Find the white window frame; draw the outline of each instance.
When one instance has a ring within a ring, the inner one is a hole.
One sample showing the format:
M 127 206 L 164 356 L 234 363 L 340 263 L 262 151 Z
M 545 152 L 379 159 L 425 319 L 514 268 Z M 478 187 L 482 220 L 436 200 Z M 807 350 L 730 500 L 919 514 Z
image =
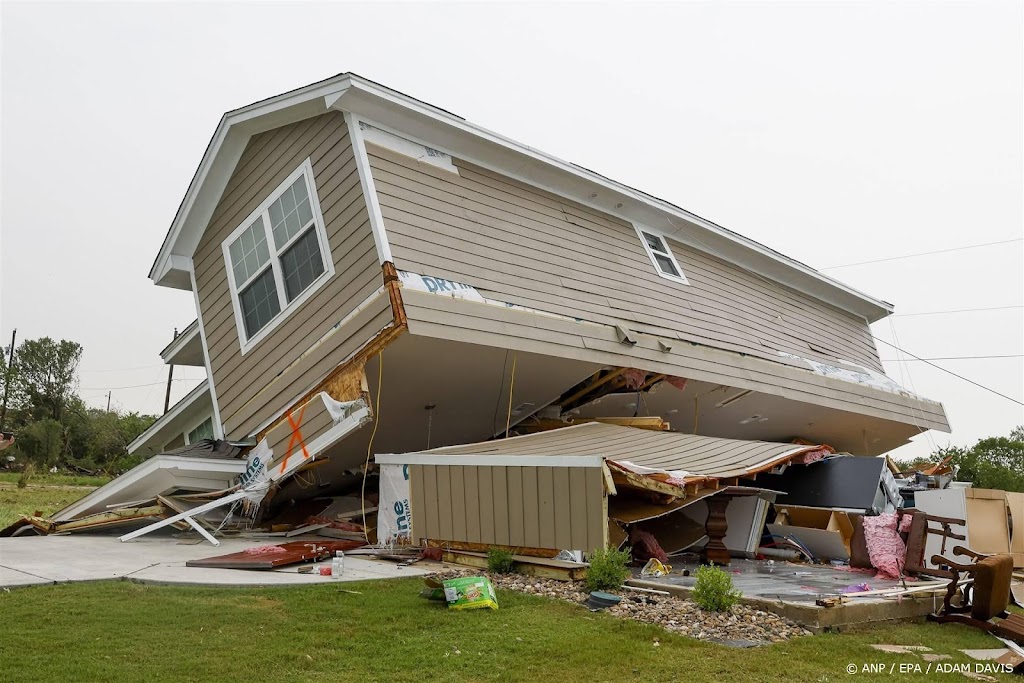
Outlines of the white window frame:
M 186 446 L 187 445 L 193 445 L 190 437 L 191 433 L 197 429 L 208 420 L 211 422 L 211 428 L 214 434 L 212 438 L 216 439 L 216 433 L 214 428 L 214 423 L 213 414 L 205 416 L 191 427 L 186 429 L 183 433 Z
M 690 285 L 683 270 L 672 252 L 668 240 L 663 232 L 638 224 L 634 224 L 635 231 L 657 274 L 661 277 L 681 284 Z M 671 261 L 679 275 L 677 276 L 664 272 L 655 257 L 656 254 L 667 258 Z M 649 245 L 644 233 L 658 238 L 665 247 L 665 252 L 655 252 Z
M 235 317 L 237 333 L 243 356 L 265 338 L 295 310 L 305 302 L 335 274 L 335 268 L 317 193 L 311 161 L 308 157 L 222 242 L 222 249 Z M 277 248 L 274 240 L 268 211 L 271 204 L 301 176 L 305 176 L 313 217 L 321 254 L 324 262 L 324 272 L 293 301 L 288 302 L 279 255 L 291 247 L 305 232 L 300 232 L 292 236 L 284 246 Z M 244 318 L 239 297 L 239 289 L 235 281 L 233 266 L 229 250 L 231 244 L 261 216 L 263 221 L 270 258 L 259 270 L 250 277 L 246 284 L 250 283 L 268 267 L 272 269 L 281 309 L 266 325 L 250 338 L 246 337 Z

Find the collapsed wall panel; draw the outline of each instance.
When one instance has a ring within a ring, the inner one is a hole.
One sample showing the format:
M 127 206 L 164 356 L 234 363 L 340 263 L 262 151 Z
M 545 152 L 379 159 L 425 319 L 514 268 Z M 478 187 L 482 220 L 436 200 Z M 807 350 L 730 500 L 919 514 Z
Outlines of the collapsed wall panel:
M 599 461 L 587 466 L 557 466 L 547 467 L 494 464 L 409 464 L 412 514 L 412 540 L 456 541 L 474 544 L 532 548 L 582 550 L 589 551 L 605 545 L 607 536 L 607 512 L 603 474 Z

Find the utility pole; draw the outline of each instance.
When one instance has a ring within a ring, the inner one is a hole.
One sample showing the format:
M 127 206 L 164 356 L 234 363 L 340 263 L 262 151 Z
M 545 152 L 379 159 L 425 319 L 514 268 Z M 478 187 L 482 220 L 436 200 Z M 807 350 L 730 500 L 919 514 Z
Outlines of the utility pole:
M 109 414 L 110 410 L 110 404 L 111 400 L 112 390 L 108 392 L 107 411 Z
M 13 366 L 13 356 L 15 348 L 16 336 L 17 329 L 13 329 L 11 344 L 9 349 L 9 353 L 7 366 L 5 374 L 5 383 L 2 407 L 0 410 L 0 431 L 3 428 L 6 417 L 10 379 Z
M 169 365 L 169 370 L 165 398 L 164 415 L 168 412 L 169 408 L 173 374 L 174 364 Z M 174 339 L 176 339 L 178 335 L 178 330 L 174 327 Z

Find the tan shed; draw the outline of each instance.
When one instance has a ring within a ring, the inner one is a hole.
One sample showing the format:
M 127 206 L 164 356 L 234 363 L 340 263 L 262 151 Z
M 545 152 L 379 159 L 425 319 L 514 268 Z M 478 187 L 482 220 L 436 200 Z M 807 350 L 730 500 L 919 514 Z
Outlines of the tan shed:
M 732 480 L 770 469 L 820 446 L 723 439 L 591 422 L 512 438 L 400 454 L 376 455 L 377 464 L 408 466 L 413 543 L 429 541 L 476 545 L 589 551 L 609 544 L 609 495 L 623 496 L 629 490 L 658 498 L 659 515 L 718 492 L 723 480 Z

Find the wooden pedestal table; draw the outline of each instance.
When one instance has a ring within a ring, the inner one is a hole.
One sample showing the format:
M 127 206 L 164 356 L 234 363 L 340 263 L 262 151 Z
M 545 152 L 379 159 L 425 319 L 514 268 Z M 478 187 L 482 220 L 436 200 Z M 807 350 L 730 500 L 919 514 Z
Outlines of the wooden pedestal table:
M 708 510 L 708 515 L 705 524 L 705 529 L 708 539 L 704 549 L 705 561 L 710 564 L 728 566 L 732 559 L 724 541 L 728 528 L 726 513 L 728 505 L 732 498 L 729 494 L 719 493 L 705 499 Z

